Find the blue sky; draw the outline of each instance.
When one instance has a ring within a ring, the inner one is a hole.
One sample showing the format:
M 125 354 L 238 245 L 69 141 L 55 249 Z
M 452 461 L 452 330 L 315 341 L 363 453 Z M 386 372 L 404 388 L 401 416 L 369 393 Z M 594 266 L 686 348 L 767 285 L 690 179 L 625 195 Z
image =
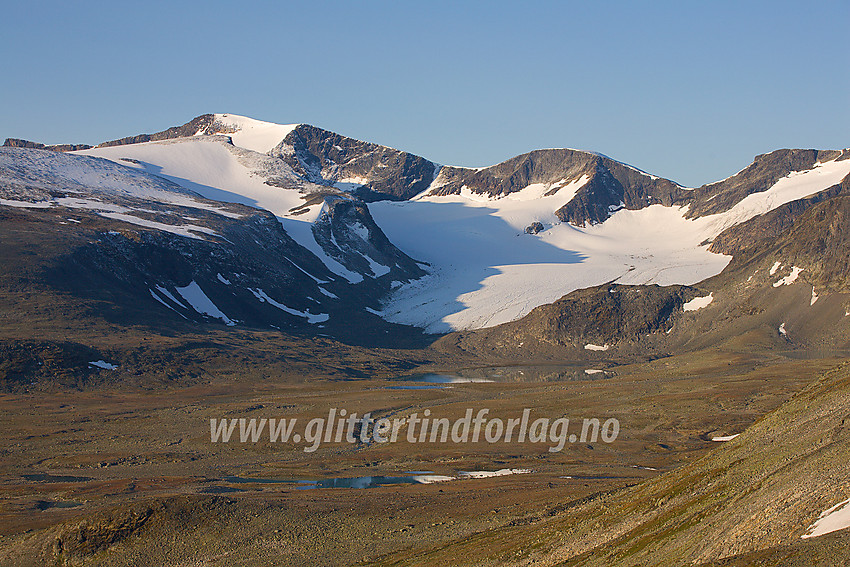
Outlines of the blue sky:
M 850 2 L 666 2 L 329 2 L 137 2 L 49 1 L 5 2 L 0 27 L 4 52 L 0 62 L 0 137 L 20 137 L 49 143 L 74 142 L 90 143 L 167 128 L 208 112 L 229 112 L 280 123 L 307 122 L 350 136 L 397 147 L 446 164 L 484 167 L 538 147 L 571 147 L 596 151 L 690 186 L 726 177 L 748 164 L 754 155 L 782 147 L 844 148 L 850 146 Z

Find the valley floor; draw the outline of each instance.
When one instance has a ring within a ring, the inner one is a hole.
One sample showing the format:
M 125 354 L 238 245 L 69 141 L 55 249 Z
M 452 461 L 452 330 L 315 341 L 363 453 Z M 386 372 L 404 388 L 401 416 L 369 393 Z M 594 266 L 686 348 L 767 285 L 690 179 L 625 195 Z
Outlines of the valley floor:
M 665 472 L 692 465 L 726 443 L 711 439 L 738 434 L 780 406 L 822 374 L 841 365 L 841 359 L 791 359 L 774 354 L 704 351 L 586 374 L 586 379 L 429 384 L 384 379 L 316 376 L 296 372 L 198 380 L 196 384 L 146 390 L 128 385 L 1 395 L 0 408 L 4 430 L 0 452 L 0 564 L 175 565 L 523 564 L 527 559 L 551 563 L 564 543 L 571 523 L 584 521 L 574 510 L 664 477 Z M 403 418 L 429 409 L 434 417 L 460 418 L 468 408 L 488 408 L 492 417 L 518 417 L 526 407 L 537 416 L 620 420 L 620 436 L 612 443 L 567 443 L 562 452 L 548 452 L 551 443 L 409 443 L 366 444 L 328 441 L 311 454 L 300 443 L 239 442 L 238 429 L 229 443 L 210 442 L 210 419 L 297 418 L 300 424 L 327 415 L 331 408 Z M 498 471 L 504 469 L 526 473 L 418 484 L 393 484 L 369 488 L 324 488 L 304 483 L 262 482 L 258 480 L 296 481 L 421 474 L 456 477 L 463 471 Z M 816 550 L 831 541 L 847 550 L 847 537 L 832 535 L 800 543 Z M 423 369 L 458 374 L 446 360 Z M 763 552 L 765 566 L 780 555 Z

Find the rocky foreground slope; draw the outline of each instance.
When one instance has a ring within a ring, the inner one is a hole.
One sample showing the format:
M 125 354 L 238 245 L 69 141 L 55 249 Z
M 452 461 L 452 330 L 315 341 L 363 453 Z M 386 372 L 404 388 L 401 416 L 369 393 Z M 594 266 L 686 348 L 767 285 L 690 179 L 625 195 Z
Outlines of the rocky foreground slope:
M 556 549 L 538 564 L 583 565 L 647 565 L 714 564 L 738 556 L 772 548 L 781 560 L 770 564 L 771 553 L 761 553 L 764 564 L 839 565 L 846 559 L 847 539 L 838 534 L 828 538 L 817 528 L 829 512 L 834 512 L 850 499 L 850 466 L 845 457 L 850 449 L 847 432 L 850 409 L 850 369 L 846 363 L 822 375 L 804 391 L 705 458 L 640 485 L 577 507 L 567 517 L 554 521 L 561 531 L 558 538 L 547 540 Z

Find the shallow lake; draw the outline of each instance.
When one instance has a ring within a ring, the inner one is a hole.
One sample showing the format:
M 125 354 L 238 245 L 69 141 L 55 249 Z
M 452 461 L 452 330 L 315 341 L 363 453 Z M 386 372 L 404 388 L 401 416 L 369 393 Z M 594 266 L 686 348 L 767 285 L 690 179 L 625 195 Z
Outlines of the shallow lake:
M 586 362 L 581 364 L 575 364 L 508 366 L 497 366 L 456 370 L 447 372 L 417 373 L 398 377 L 394 380 L 436 385 L 444 384 L 483 383 L 496 382 L 500 383 L 515 382 L 542 382 L 583 381 L 604 379 L 610 377 L 612 373 L 604 369 L 604 365 L 594 365 Z

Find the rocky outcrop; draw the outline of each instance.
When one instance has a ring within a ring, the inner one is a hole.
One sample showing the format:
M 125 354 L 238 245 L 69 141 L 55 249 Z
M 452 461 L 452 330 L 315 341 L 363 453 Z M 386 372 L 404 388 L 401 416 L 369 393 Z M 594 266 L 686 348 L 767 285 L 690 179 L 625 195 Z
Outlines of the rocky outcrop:
M 61 565 L 80 564 L 98 553 L 147 531 L 154 531 L 159 538 L 163 529 L 174 525 L 197 527 L 232 514 L 231 501 L 217 496 L 190 495 L 146 499 L 126 507 L 115 507 L 90 514 L 85 518 L 58 524 L 36 535 L 32 546 L 37 552 L 40 565 Z
M 712 246 L 712 250 L 734 255 L 733 263 L 727 269 L 731 270 L 762 260 L 772 262 L 777 261 L 786 266 L 797 266 L 804 269 L 803 279 L 821 291 L 850 292 L 850 177 L 829 191 L 840 193 L 831 199 L 820 196 L 793 202 L 762 216 L 728 229 L 717 238 Z
M 605 168 L 597 165 L 586 184 L 575 195 L 572 200 L 555 212 L 556 217 L 563 222 L 567 222 L 579 226 L 602 223 L 615 211 L 624 207 L 624 186 Z
M 824 190 L 810 197 L 789 202 L 767 213 L 753 218 L 745 222 L 727 229 L 714 239 L 710 248 L 712 252 L 730 255 L 734 256 L 763 244 L 773 242 L 788 232 L 801 216 L 812 206 L 840 195 L 850 195 L 850 175 L 840 183 Z
M 537 234 L 541 232 L 545 229 L 544 225 L 539 221 L 535 221 L 525 228 L 525 234 Z
M 7 147 L 11 147 L 46 150 L 60 152 L 65 152 L 89 149 L 93 147 L 85 144 L 70 144 L 48 145 L 36 142 L 13 138 L 7 138 L 2 146 Z
M 388 276 L 391 280 L 406 281 L 418 278 L 426 274 L 417 263 L 392 244 L 373 219 L 365 203 L 346 197 L 326 197 L 325 202 L 325 209 L 312 227 L 315 238 L 326 253 L 348 269 L 369 278 Z
M 298 173 L 311 182 L 323 185 L 342 183 L 350 184 L 352 192 L 363 201 L 372 201 L 380 199 L 404 200 L 413 197 L 428 188 L 434 178 L 436 166 L 433 162 L 412 154 L 383 146 L 353 139 L 309 125 L 300 124 L 270 153 L 284 160 Z
M 532 184 L 552 185 L 552 194 L 564 186 L 586 177 L 586 181 L 573 198 L 555 213 L 561 221 L 581 226 L 603 222 L 615 211 L 621 208 L 638 209 L 654 204 L 670 205 L 683 198 L 685 191 L 671 181 L 655 177 L 599 154 L 569 149 L 548 149 L 529 152 L 491 167 L 476 170 L 456 167 L 442 168 L 430 194 L 437 195 L 459 194 L 464 187 L 473 192 L 493 197 L 503 196 L 519 191 Z
M 163 131 L 152 134 L 142 134 L 105 142 L 101 143 L 96 147 L 106 147 L 148 142 L 192 136 L 199 132 L 212 134 L 220 132 L 209 131 L 215 120 L 214 114 L 205 114 L 197 117 L 184 125 L 169 128 Z
M 580 226 L 604 222 L 613 212 L 622 208 L 635 210 L 656 204 L 667 206 L 688 206 L 688 219 L 726 211 L 750 194 L 765 191 L 789 173 L 811 169 L 816 163 L 850 158 L 850 150 L 814 150 L 784 149 L 757 156 L 752 164 L 732 177 L 691 190 L 684 189 L 671 181 L 653 176 L 599 154 L 567 149 L 552 149 L 529 152 L 488 168 L 476 169 L 443 167 L 430 193 L 436 195 L 460 194 L 462 188 L 491 197 L 498 197 L 519 191 L 532 184 L 552 185 L 552 192 L 558 191 L 561 186 L 586 178 L 585 182 L 570 201 L 555 212 L 560 221 Z
M 704 185 L 688 193 L 686 197 L 676 203 L 690 205 L 687 216 L 693 218 L 724 212 L 746 197 L 751 194 L 768 190 L 780 179 L 792 172 L 811 169 L 818 162 L 825 162 L 837 159 L 841 160 L 850 158 L 850 150 L 781 149 L 773 152 L 757 156 L 751 164 L 738 173 L 724 180 Z
M 501 197 L 520 191 L 532 183 L 553 184 L 562 180 L 569 182 L 593 173 L 598 155 L 582 151 L 566 149 L 554 149 L 552 150 L 536 150 L 510 159 L 497 165 L 480 169 L 453 167 L 442 168 L 434 187 L 429 193 L 433 195 L 446 195 L 459 194 L 464 186 L 473 192 L 491 197 Z
M 503 356 L 531 359 L 572 351 L 573 355 L 589 351 L 584 346 L 590 344 L 605 350 L 614 343 L 624 341 L 635 341 L 648 334 L 667 332 L 682 312 L 682 305 L 700 294 L 697 289 L 687 286 L 628 286 L 609 284 L 574 291 L 553 303 L 537 307 L 521 319 L 490 328 L 449 334 L 435 343 L 438 349 L 457 350 L 481 353 L 498 353 Z

